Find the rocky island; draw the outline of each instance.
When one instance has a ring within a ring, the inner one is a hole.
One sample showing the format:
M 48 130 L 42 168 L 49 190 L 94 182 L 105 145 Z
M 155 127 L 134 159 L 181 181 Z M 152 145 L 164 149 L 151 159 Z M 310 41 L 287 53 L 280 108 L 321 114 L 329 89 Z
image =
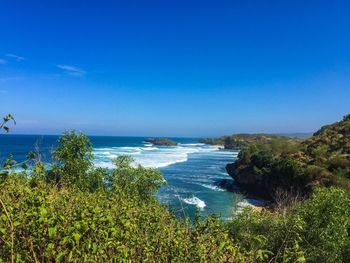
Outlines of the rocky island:
M 161 146 L 176 146 L 177 144 L 178 143 L 167 138 L 149 138 L 144 141 L 154 144 L 152 145 Z

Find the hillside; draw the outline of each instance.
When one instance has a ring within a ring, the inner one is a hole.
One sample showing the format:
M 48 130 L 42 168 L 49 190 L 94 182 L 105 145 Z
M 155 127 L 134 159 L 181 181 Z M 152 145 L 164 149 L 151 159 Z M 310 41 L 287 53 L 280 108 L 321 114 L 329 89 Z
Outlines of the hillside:
M 50 168 L 46 167 L 35 154 L 28 154 L 28 161 L 32 163 L 32 168 L 21 172 L 8 170 L 0 179 L 0 262 L 102 262 L 106 261 L 127 262 L 327 262 L 346 262 L 350 255 L 350 198 L 349 193 L 335 187 L 325 188 L 317 188 L 307 200 L 297 203 L 289 202 L 284 210 L 268 211 L 264 210 L 258 211 L 247 208 L 233 215 L 232 219 L 222 221 L 215 215 L 204 218 L 196 217 L 194 221 L 179 219 L 156 199 L 157 189 L 166 182 L 159 170 L 131 165 L 133 159 L 128 156 L 119 156 L 113 162 L 115 166 L 112 170 L 95 167 L 92 144 L 85 135 L 74 132 L 67 132 L 59 139 L 57 148 L 53 151 L 52 156 L 55 161 Z M 278 173 L 266 173 L 268 169 L 280 171 L 286 186 L 291 186 L 297 182 L 302 183 L 303 170 L 297 167 L 291 159 L 285 161 L 282 157 L 291 154 L 302 153 L 303 144 L 287 139 L 277 138 L 269 141 L 250 143 L 240 154 L 240 164 L 249 167 L 254 163 L 253 171 L 259 176 L 274 175 Z M 22 164 L 11 160 L 5 164 L 10 168 Z M 277 179 L 272 176 L 270 183 Z
M 275 139 L 295 140 L 299 140 L 297 138 L 293 138 L 285 136 L 278 135 L 264 134 L 247 134 L 244 133 L 240 134 L 236 134 L 228 136 L 224 136 L 217 138 L 204 138 L 200 139 L 200 142 L 203 143 L 211 145 L 223 145 L 225 149 L 239 149 L 248 145 L 248 144 L 260 142 L 269 142 Z
M 307 194 L 316 186 L 337 186 L 347 191 L 350 191 L 350 115 L 346 115 L 341 121 L 323 127 L 310 138 L 303 141 L 284 139 L 286 138 L 274 138 L 259 142 L 253 142 L 247 141 L 247 145 L 243 148 L 235 162 L 226 166 L 227 171 L 233 177 L 237 184 L 248 191 L 266 198 L 274 198 L 275 192 L 279 189 L 299 192 L 303 194 Z
M 320 157 L 324 161 L 327 159 L 332 159 L 336 155 L 346 160 L 350 161 L 350 114 L 345 116 L 342 121 L 329 125 L 324 126 L 319 130 L 310 138 L 302 143 L 305 147 L 305 153 L 311 158 L 311 162 L 315 163 Z

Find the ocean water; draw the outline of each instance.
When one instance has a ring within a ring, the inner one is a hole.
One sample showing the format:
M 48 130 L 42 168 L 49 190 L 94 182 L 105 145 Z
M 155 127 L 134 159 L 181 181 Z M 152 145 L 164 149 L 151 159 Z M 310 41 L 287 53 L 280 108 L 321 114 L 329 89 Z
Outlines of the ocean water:
M 236 191 L 229 191 L 221 187 L 223 181 L 231 185 L 233 181 L 226 172 L 225 165 L 237 157 L 238 151 L 229 151 L 198 143 L 198 138 L 170 138 L 178 142 L 178 146 L 155 146 L 145 141 L 146 137 L 125 137 L 91 136 L 90 138 L 93 144 L 96 166 L 107 168 L 113 168 L 112 159 L 120 155 L 128 155 L 133 157 L 137 163 L 147 167 L 160 168 L 167 183 L 159 189 L 157 196 L 161 203 L 167 206 L 179 216 L 188 216 L 192 218 L 197 210 L 203 216 L 207 214 L 216 214 L 224 218 L 230 218 L 243 205 L 250 202 Z M 44 162 L 50 162 L 50 154 L 57 145 L 58 136 L 20 135 L 0 135 L 0 161 L 3 162 L 11 153 L 17 161 L 24 160 L 28 151 L 39 151 Z

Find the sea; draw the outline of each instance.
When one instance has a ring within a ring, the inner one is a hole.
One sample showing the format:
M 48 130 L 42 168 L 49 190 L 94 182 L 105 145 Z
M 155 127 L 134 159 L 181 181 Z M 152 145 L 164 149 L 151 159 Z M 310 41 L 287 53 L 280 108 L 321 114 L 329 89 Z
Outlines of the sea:
M 179 217 L 190 217 L 192 220 L 197 212 L 203 217 L 214 214 L 225 220 L 231 218 L 245 206 L 259 204 L 259 200 L 248 198 L 239 191 L 233 180 L 227 173 L 225 169 L 226 164 L 234 161 L 237 157 L 238 151 L 220 149 L 219 147 L 207 145 L 200 143 L 198 138 L 170 138 L 179 144 L 175 146 L 155 146 L 145 141 L 148 137 L 89 136 L 92 143 L 95 158 L 94 162 L 95 166 L 112 169 L 113 165 L 112 160 L 118 156 L 125 155 L 132 156 L 136 164 L 140 164 L 145 167 L 158 168 L 162 173 L 166 182 L 157 193 L 157 197 L 162 204 L 166 206 Z M 11 153 L 16 161 L 24 160 L 29 151 L 39 152 L 42 160 L 47 163 L 51 163 L 51 153 L 57 146 L 59 137 L 52 135 L 21 135 L 5 134 L 0 136 L 0 162 L 3 163 Z

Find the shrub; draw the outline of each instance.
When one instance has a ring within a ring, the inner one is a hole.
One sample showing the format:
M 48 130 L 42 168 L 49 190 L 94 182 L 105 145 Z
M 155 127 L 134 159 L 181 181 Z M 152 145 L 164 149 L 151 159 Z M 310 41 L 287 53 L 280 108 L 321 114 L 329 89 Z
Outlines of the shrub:
M 246 210 L 228 223 L 228 230 L 235 243 L 239 244 L 246 254 L 253 257 L 258 261 L 271 262 L 347 262 L 350 255 L 350 199 L 349 194 L 339 189 L 331 187 L 332 188 L 317 188 L 311 198 L 288 209 L 286 213 L 273 213 L 265 211 L 259 212 L 249 209 Z
M 57 181 L 62 182 L 68 185 L 74 185 L 81 188 L 86 188 L 88 181 L 87 179 L 89 171 L 93 168 L 93 151 L 91 143 L 85 135 L 73 131 L 71 132 L 67 132 L 59 139 L 59 143 L 57 149 L 53 151 L 53 156 L 57 163 L 53 167 L 53 172 L 55 177 Z
M 308 182 L 308 178 L 305 170 L 299 162 L 294 160 L 289 157 L 283 157 L 273 163 L 271 170 L 271 174 L 269 176 L 268 181 L 270 185 L 275 185 L 274 189 L 280 188 L 288 190 L 304 190 L 304 189 Z
M 97 262 L 114 260 L 120 262 L 210 262 L 243 262 L 247 260 L 242 254 L 224 229 L 223 223 L 217 220 L 200 221 L 196 227 L 191 226 L 188 220 L 179 220 L 156 200 L 155 193 L 164 180 L 160 172 L 155 169 L 147 169 L 141 166 L 132 167 L 130 157 L 119 157 L 115 160 L 116 168 L 109 172 L 92 166 L 91 144 L 86 136 L 72 132 L 66 134 L 60 139 L 60 143 L 54 154 L 58 162 L 52 171 L 47 171 L 40 162 L 27 173 L 10 173 L 0 182 L 0 262 L 52 262 L 79 262 L 86 261 Z M 48 181 L 50 175 L 54 177 Z M 55 183 L 57 178 L 59 183 Z

